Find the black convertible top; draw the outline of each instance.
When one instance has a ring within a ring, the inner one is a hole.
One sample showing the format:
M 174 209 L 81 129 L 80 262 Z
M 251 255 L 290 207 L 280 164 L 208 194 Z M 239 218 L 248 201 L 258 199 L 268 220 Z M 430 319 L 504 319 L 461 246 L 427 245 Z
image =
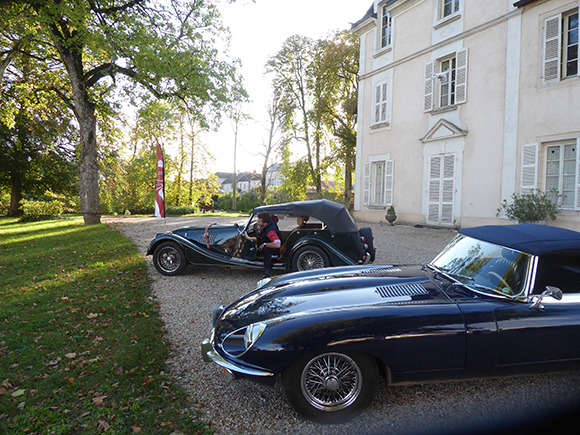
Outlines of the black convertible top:
M 359 230 L 344 205 L 324 200 L 317 200 L 279 204 L 256 207 L 253 211 L 253 215 L 267 210 L 271 214 L 287 214 L 297 216 L 311 216 L 325 223 L 332 233 L 339 232 L 355 232 Z
M 549 253 L 564 252 L 576 252 L 580 253 L 580 232 L 561 228 L 535 224 L 521 224 L 517 225 L 493 226 L 485 226 L 462 229 L 458 232 L 474 238 L 514 249 L 534 255 L 540 255 Z

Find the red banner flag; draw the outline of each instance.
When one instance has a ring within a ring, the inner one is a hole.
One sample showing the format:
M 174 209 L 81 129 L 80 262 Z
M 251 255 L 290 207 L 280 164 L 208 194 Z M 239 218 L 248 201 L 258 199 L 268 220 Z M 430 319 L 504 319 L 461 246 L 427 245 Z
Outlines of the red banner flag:
M 164 188 L 164 162 L 163 153 L 160 145 L 157 141 L 157 155 L 156 176 L 155 199 L 155 216 L 158 217 L 165 218 L 165 211 Z

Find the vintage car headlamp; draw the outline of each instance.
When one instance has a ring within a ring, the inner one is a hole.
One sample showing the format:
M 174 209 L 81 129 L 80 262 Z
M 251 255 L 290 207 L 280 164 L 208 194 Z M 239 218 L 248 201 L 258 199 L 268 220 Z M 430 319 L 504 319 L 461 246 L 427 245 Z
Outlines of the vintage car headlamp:
M 257 341 L 264 331 L 266 327 L 266 323 L 258 323 L 252 324 L 247 327 L 244 337 L 244 345 L 247 350 Z
M 223 342 L 223 348 L 230 356 L 239 357 L 246 353 L 260 337 L 266 328 L 266 323 L 259 322 L 240 329 L 228 335 Z

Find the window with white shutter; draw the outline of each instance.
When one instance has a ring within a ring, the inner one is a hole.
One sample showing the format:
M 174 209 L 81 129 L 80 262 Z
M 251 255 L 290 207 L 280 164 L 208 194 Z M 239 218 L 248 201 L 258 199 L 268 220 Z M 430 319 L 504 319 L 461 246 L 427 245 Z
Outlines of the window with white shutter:
M 366 163 L 364 167 L 364 179 L 363 198 L 363 202 L 364 206 L 369 204 L 370 192 L 370 175 L 371 167 L 370 163 Z
M 388 97 L 390 91 L 388 82 L 383 82 L 376 85 L 374 89 L 373 112 L 372 125 L 388 125 L 390 118 L 389 110 Z
M 429 112 L 433 110 L 434 106 L 433 90 L 434 78 L 434 62 L 428 62 L 424 68 L 424 112 Z
M 559 80 L 560 76 L 560 67 L 561 63 L 560 58 L 561 36 L 561 15 L 559 14 L 545 20 L 544 27 L 544 72 L 543 76 L 545 82 Z
M 424 68 L 424 112 L 427 112 L 466 103 L 467 97 L 468 49 L 466 48 L 451 55 L 426 64 Z
M 521 173 L 520 194 L 528 194 L 537 188 L 537 172 L 538 150 L 538 144 L 536 143 L 523 145 L 522 150 L 522 162 Z
M 577 7 L 567 12 L 548 17 L 544 20 L 543 31 L 543 69 L 542 73 L 544 83 L 556 82 L 567 78 L 578 77 L 579 69 L 579 11 Z
M 373 207 L 385 207 L 393 204 L 394 186 L 394 162 L 391 160 L 378 160 L 365 164 L 365 185 L 363 195 L 363 204 Z

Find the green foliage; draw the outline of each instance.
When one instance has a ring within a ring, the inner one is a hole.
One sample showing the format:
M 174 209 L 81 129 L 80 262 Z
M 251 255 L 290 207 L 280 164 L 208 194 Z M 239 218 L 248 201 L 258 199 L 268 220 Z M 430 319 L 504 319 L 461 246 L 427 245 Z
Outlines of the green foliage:
M 305 200 L 308 186 L 311 181 L 312 181 L 310 168 L 308 164 L 305 160 L 299 160 L 294 163 L 288 162 L 284 162 L 281 167 L 282 181 L 282 189 L 286 191 L 291 201 L 301 201 Z
M 228 192 L 219 196 L 215 202 L 215 208 L 221 210 L 232 210 L 233 204 L 233 197 L 232 193 Z
M 188 206 L 175 206 L 171 207 L 167 207 L 166 210 L 166 215 L 185 215 L 194 214 L 199 212 L 199 208 L 198 207 Z
M 243 192 L 240 196 L 236 203 L 237 207 L 237 211 L 248 212 L 259 206 L 259 195 L 255 192 L 252 191 L 248 192 Z
M 243 192 L 237 194 L 236 211 L 248 212 L 259 206 L 259 194 L 255 192 Z M 215 208 L 221 210 L 232 210 L 233 206 L 233 194 L 229 192 L 219 196 L 215 202 Z
M 62 216 L 64 204 L 60 200 L 44 201 L 29 201 L 24 199 L 20 202 L 23 213 L 20 219 L 21 222 L 25 222 L 42 219 L 50 219 Z
M 167 435 L 174 433 L 210 434 L 207 425 L 195 414 L 182 412 L 187 395 L 171 378 L 166 363 L 169 343 L 164 339 L 164 330 L 159 313 L 159 306 L 152 293 L 145 260 L 133 243 L 105 225 L 83 226 L 80 219 L 47 221 L 18 224 L 15 219 L 2 218 L 0 222 L 0 277 L 0 348 L 2 355 L 0 359 L 0 434 L 142 433 Z
M 529 194 L 516 195 L 514 192 L 511 197 L 511 202 L 504 200 L 497 211 L 497 216 L 504 214 L 511 220 L 521 223 L 531 223 L 547 219 L 551 220 L 555 220 L 558 213 L 558 209 L 556 204 L 552 201 L 552 197 L 557 199 L 560 195 L 555 192 L 549 193 L 538 191 L 533 191 Z

